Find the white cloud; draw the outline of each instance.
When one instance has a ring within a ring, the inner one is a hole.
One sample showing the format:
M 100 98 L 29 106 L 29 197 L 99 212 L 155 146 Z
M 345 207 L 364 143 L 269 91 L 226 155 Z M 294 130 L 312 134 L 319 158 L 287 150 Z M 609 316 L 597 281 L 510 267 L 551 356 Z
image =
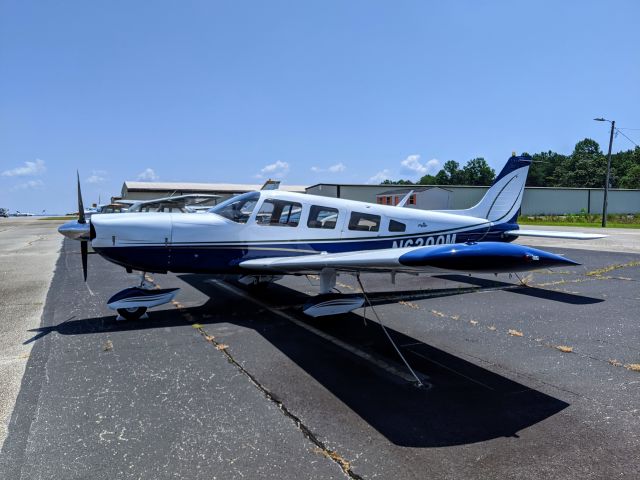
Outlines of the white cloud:
M 267 165 L 261 169 L 259 173 L 254 176 L 257 178 L 263 178 L 267 176 L 272 177 L 284 177 L 288 172 L 290 168 L 290 164 L 279 160 L 275 162 Z
M 137 176 L 137 179 L 141 181 L 155 181 L 159 179 L 159 177 L 152 168 L 147 168 Z
M 420 154 L 413 154 L 408 156 L 400 162 L 400 175 L 395 168 L 393 170 L 387 169 L 380 171 L 366 181 L 371 184 L 379 183 L 388 179 L 395 180 L 399 177 L 406 178 L 408 174 L 414 181 L 427 174 L 435 175 L 440 169 L 441 165 L 439 160 L 434 158 L 424 163 L 420 162 Z
M 428 161 L 425 164 L 427 171 L 428 174 L 433 175 L 437 173 L 441 168 L 441 162 L 437 159 L 434 158 Z
M 315 166 L 311 166 L 311 171 L 315 173 L 325 172 L 334 173 L 339 173 L 345 171 L 347 167 L 341 162 L 338 163 L 333 165 L 332 165 L 327 168 L 326 169 Z
M 384 169 L 368 179 L 367 183 L 370 184 L 378 184 L 382 182 L 390 177 L 391 173 L 388 169 Z
M 401 170 L 403 173 L 421 177 L 427 174 L 435 174 L 440 168 L 440 162 L 436 159 L 432 159 L 423 164 L 420 161 L 420 155 L 416 154 L 411 154 L 405 159 L 401 161 Z
M 408 173 L 422 175 L 426 174 L 426 167 L 420 163 L 420 155 L 417 154 L 409 155 L 409 156 L 401 162 L 402 170 L 404 173 Z
M 33 189 L 42 187 L 45 183 L 41 180 L 32 180 L 16 185 L 10 189 L 12 191 L 28 189 Z
M 98 184 L 103 182 L 106 180 L 106 176 L 107 172 L 103 170 L 93 170 L 91 176 L 90 176 L 86 179 L 87 183 L 94 184 Z
M 17 176 L 29 176 L 38 175 L 44 173 L 46 170 L 45 162 L 37 158 L 34 162 L 26 161 L 23 166 L 8 170 L 2 172 L 2 176 L 6 176 L 10 177 Z

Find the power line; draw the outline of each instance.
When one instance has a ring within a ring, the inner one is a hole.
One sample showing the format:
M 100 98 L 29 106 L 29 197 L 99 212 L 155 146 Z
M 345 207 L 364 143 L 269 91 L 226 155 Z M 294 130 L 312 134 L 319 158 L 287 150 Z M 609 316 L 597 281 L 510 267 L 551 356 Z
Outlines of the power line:
M 620 129 L 616 128 L 616 131 L 622 135 L 626 138 L 633 144 L 637 147 L 640 147 L 640 145 L 639 145 L 629 137 L 623 132 Z

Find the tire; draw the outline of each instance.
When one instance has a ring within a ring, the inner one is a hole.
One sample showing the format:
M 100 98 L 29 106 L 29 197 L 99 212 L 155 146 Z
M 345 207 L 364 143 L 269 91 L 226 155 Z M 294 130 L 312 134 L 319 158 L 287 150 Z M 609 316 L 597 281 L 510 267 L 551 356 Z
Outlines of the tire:
M 117 309 L 118 314 L 127 320 L 137 320 L 145 314 L 147 310 L 147 307 L 136 307 L 134 308 L 130 308 L 126 309 L 126 308 Z
M 259 293 L 263 292 L 267 290 L 271 282 L 257 282 L 247 286 L 248 291 L 252 293 Z

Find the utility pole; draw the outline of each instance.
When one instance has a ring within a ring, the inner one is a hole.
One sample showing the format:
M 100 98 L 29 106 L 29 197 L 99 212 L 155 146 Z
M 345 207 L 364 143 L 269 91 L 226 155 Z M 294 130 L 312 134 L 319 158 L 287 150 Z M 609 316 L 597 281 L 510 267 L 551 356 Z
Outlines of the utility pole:
M 607 226 L 607 218 L 608 194 L 610 179 L 611 163 L 611 159 L 612 145 L 614 136 L 615 124 L 615 120 L 607 120 L 603 118 L 597 118 L 593 120 L 600 121 L 609 121 L 611 125 L 610 137 L 608 151 L 607 166 L 606 179 L 604 189 L 602 224 L 603 228 Z

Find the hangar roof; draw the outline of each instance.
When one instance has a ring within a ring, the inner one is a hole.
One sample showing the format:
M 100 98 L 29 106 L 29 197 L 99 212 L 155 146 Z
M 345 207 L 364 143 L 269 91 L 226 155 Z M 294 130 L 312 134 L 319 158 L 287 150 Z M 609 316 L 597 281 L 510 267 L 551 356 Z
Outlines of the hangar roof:
M 132 192 L 176 191 L 181 192 L 210 192 L 212 191 L 224 193 L 235 193 L 259 190 L 263 184 L 241 184 L 219 183 L 202 183 L 180 182 L 153 182 L 125 181 L 121 193 Z M 293 185 L 281 185 L 280 190 L 292 192 L 298 192 L 303 193 L 307 190 L 305 186 Z

